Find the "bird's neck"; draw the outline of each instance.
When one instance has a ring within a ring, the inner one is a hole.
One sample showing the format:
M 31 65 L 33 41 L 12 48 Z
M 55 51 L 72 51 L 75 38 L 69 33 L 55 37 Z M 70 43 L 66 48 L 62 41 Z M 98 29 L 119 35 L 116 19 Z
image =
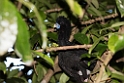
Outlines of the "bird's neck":
M 68 46 L 69 45 L 69 41 L 67 40 L 59 40 L 58 42 L 59 46 Z
M 59 46 L 67 46 L 69 44 L 70 32 L 66 32 L 62 33 L 64 32 L 59 32 L 58 37 L 58 42 Z

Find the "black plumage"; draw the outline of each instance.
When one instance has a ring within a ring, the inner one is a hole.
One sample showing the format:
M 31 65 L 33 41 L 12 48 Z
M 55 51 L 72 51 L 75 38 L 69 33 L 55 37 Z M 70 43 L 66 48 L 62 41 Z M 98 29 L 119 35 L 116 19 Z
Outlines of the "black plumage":
M 59 51 L 58 58 L 58 63 L 61 69 L 70 77 L 77 83 L 81 83 L 85 81 L 84 80 L 88 78 L 88 76 L 87 71 L 89 67 L 88 68 L 87 62 L 89 61 L 81 59 L 81 57 L 80 56 L 85 53 L 87 53 L 87 50 L 83 49 L 75 49 L 73 50 L 69 50 Z M 69 41 L 69 40 L 71 33 L 72 28 L 70 23 L 69 20 L 68 21 L 65 17 L 61 16 L 57 18 L 55 26 L 58 32 L 58 42 L 59 46 L 67 46 L 74 45 L 73 43 Z

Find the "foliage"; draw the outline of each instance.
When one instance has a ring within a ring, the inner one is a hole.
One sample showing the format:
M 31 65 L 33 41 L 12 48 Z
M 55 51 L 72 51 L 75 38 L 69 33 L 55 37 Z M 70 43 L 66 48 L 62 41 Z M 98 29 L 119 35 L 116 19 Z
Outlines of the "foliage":
M 95 59 L 101 60 L 101 56 L 103 56 L 104 52 L 110 50 L 113 54 L 112 58 L 107 65 L 111 66 L 112 70 L 106 66 L 105 69 L 104 75 L 102 75 L 102 79 L 100 83 L 104 83 L 109 80 L 110 83 L 124 83 L 124 51 L 124 0 L 112 0 L 114 1 L 108 0 L 1 0 L 0 5 L 0 42 L 0 83 L 6 82 L 7 83 L 28 83 L 30 79 L 34 83 L 40 83 L 46 73 L 48 69 L 53 67 L 55 58 L 58 52 L 48 51 L 45 49 L 52 47 L 57 47 L 57 33 L 52 31 L 51 33 L 50 30 L 53 30 L 53 26 L 58 16 L 63 16 L 67 17 L 73 25 L 73 27 L 77 27 L 79 30 L 79 32 L 75 34 L 73 42 L 81 45 L 86 43 L 87 45 L 91 44 L 93 46 L 89 50 L 89 54 L 83 55 L 81 57 L 95 57 Z M 67 75 L 63 73 L 57 73 L 51 77 L 50 83 L 54 83 L 60 80 L 60 83 L 72 83 Z M 13 62 L 8 68 L 5 63 L 7 57 L 17 58 L 21 58 L 23 63 L 15 66 Z M 25 69 L 12 69 L 12 67 L 17 66 L 21 66 L 23 65 Z M 8 52 L 9 47 L 13 47 L 14 51 L 12 52 Z M 28 73 L 31 69 L 32 71 L 30 75 Z M 34 61 L 38 62 L 34 65 Z M 21 71 L 24 74 L 20 74 Z M 40 52 L 36 52 L 40 50 Z

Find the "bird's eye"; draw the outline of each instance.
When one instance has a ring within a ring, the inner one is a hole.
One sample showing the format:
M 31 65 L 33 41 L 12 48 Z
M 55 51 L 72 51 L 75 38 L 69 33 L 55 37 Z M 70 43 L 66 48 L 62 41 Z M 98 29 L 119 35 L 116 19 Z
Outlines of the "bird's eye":
M 55 24 L 54 25 L 54 26 L 56 29 L 60 29 L 60 25 L 57 23 Z

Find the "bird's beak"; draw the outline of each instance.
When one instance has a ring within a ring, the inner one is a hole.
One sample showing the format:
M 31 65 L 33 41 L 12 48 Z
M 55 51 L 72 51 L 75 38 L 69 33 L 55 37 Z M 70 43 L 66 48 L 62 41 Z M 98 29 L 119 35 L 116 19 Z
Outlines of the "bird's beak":
M 55 23 L 53 27 L 56 28 L 56 24 Z
M 60 24 L 56 23 L 54 24 L 54 28 L 59 29 L 60 29 Z
M 55 23 L 54 26 L 55 31 L 59 30 L 60 29 L 60 25 L 57 23 Z
M 53 29 L 54 27 L 54 32 L 57 32 L 56 24 L 54 24 Z

